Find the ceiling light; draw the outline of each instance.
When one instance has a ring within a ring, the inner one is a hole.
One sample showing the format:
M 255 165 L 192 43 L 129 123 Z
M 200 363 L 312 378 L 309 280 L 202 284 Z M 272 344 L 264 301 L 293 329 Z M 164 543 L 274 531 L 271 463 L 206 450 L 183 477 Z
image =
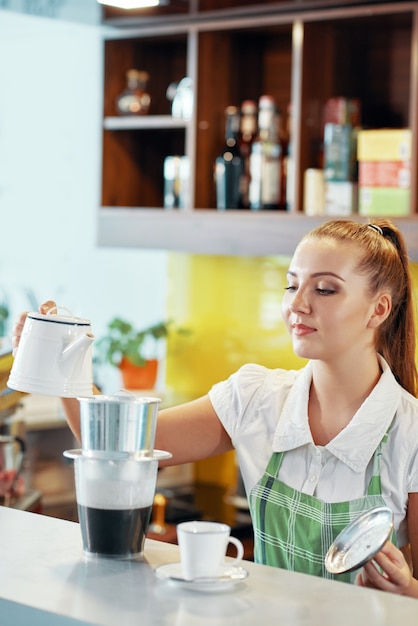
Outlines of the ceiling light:
M 96 0 L 102 4 L 120 8 L 125 9 L 147 8 L 148 7 L 157 6 L 160 4 L 160 0 Z

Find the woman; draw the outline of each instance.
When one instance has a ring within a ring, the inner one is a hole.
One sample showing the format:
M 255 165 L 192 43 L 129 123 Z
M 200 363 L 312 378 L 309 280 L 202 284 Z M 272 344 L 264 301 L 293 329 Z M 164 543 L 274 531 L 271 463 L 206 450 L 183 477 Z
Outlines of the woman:
M 339 531 L 361 512 L 383 503 L 393 510 L 395 527 L 393 542 L 387 542 L 375 559 L 364 567 L 356 579 L 359 584 L 418 598 L 418 424 L 417 377 L 411 281 L 404 241 L 395 225 L 380 218 L 372 226 L 338 219 L 318 227 L 301 240 L 290 264 L 282 311 L 296 354 L 310 361 L 301 371 L 272 370 L 253 364 L 245 365 L 227 380 L 214 386 L 206 397 L 159 412 L 156 447 L 173 452 L 172 464 L 186 463 L 235 449 L 247 492 L 254 527 L 255 561 L 331 578 L 323 564 L 326 551 Z M 79 412 L 77 400 L 63 400 L 71 429 L 79 439 Z M 14 346 L 18 345 L 24 314 L 14 326 Z M 354 581 L 356 575 L 344 575 L 338 579 Z

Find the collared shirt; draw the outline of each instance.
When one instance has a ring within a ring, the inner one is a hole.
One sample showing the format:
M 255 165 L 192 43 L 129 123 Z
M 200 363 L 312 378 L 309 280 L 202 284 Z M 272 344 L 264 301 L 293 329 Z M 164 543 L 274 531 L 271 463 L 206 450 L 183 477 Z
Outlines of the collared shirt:
M 418 492 L 418 401 L 398 384 L 386 362 L 380 357 L 383 372 L 376 386 L 345 428 L 325 446 L 314 445 L 308 421 L 308 403 L 312 372 L 311 362 L 301 370 L 271 370 L 255 364 L 245 365 L 228 379 L 214 386 L 209 393 L 210 400 L 221 422 L 231 438 L 236 452 L 247 494 L 261 477 L 273 452 L 286 452 L 280 471 L 280 479 L 291 487 L 329 502 L 335 502 L 354 499 L 365 495 L 371 474 L 373 453 L 389 427 L 389 437 L 384 447 L 381 462 L 382 494 L 387 504 L 394 512 L 395 527 L 399 547 L 408 543 L 406 520 L 408 493 Z

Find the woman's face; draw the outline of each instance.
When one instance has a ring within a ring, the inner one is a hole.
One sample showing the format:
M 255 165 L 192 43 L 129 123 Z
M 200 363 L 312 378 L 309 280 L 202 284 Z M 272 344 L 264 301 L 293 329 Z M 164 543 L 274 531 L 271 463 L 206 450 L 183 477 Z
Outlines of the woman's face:
M 360 252 L 355 244 L 338 242 L 327 238 L 320 239 L 306 238 L 296 249 L 288 271 L 288 287 L 283 298 L 282 307 L 282 315 L 292 339 L 293 349 L 298 356 L 309 359 L 318 359 L 330 362 L 342 356 L 355 355 L 367 349 L 374 349 L 374 335 L 373 324 L 369 322 L 373 317 L 378 297 L 372 299 L 368 293 L 368 282 L 366 277 L 359 274 L 355 269 L 359 259 Z

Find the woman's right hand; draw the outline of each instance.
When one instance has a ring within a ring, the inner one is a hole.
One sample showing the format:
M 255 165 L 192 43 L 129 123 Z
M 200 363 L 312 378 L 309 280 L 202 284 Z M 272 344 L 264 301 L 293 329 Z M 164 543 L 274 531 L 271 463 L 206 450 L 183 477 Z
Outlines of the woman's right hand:
M 65 412 L 68 423 L 76 438 L 80 441 L 80 426 L 79 403 L 76 398 L 65 398 L 62 399 L 64 411 Z M 15 356 L 19 345 L 23 329 L 28 312 L 22 312 L 17 318 L 12 329 L 12 337 L 13 355 Z M 56 302 L 49 300 L 40 305 L 39 310 L 40 313 L 45 314 L 52 308 L 56 307 Z M 2 485 L 0 479 L 0 489 Z
M 20 340 L 23 328 L 28 312 L 23 312 L 19 314 L 12 329 L 12 340 L 13 354 L 15 357 Z M 40 305 L 39 310 L 41 313 L 46 314 L 49 309 L 56 307 L 56 302 L 49 300 Z

